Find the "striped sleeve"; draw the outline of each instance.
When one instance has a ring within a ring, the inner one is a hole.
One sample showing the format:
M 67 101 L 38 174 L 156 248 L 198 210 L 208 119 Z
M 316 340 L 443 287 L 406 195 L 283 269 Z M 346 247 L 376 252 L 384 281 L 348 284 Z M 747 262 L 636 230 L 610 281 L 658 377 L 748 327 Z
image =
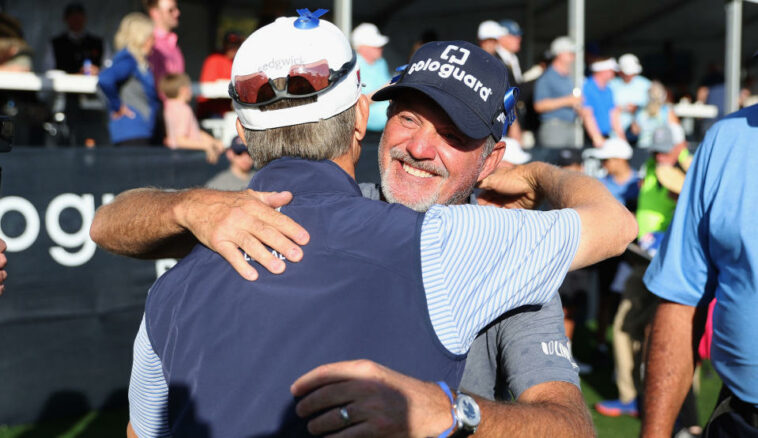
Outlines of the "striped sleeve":
M 128 394 L 129 402 L 130 420 L 132 427 L 139 438 L 164 437 L 170 437 L 167 406 L 168 402 L 168 388 L 164 376 L 160 359 L 154 352 L 148 337 L 144 316 L 134 343 L 132 371 Z
M 575 255 L 581 235 L 581 224 L 578 214 L 572 209 L 554 210 L 545 212 L 462 205 L 450 207 L 435 206 L 427 212 L 422 225 L 420 244 L 423 280 L 431 322 L 440 341 L 450 351 L 458 355 L 467 352 L 477 333 L 489 323 L 507 311 L 524 305 L 545 303 L 557 292 Z

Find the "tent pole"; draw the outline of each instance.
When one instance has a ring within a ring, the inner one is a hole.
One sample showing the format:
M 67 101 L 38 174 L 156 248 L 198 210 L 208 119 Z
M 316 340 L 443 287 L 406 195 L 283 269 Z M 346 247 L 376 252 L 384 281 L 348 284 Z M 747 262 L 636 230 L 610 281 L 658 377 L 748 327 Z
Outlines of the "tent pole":
M 345 35 L 350 35 L 352 28 L 352 0 L 334 0 L 334 16 L 335 24 L 342 30 Z
M 569 0 L 569 19 L 568 23 L 569 35 L 576 46 L 575 57 L 576 55 L 572 76 L 573 76 L 575 89 L 582 89 L 584 78 L 584 69 L 585 19 L 585 0 Z M 583 130 L 581 121 L 578 117 L 575 123 L 574 140 L 576 148 L 583 146 Z
M 728 0 L 726 6 L 726 30 L 725 53 L 725 105 L 724 109 L 726 114 L 731 113 L 738 110 L 738 101 L 740 85 L 740 62 L 742 30 L 742 0 Z

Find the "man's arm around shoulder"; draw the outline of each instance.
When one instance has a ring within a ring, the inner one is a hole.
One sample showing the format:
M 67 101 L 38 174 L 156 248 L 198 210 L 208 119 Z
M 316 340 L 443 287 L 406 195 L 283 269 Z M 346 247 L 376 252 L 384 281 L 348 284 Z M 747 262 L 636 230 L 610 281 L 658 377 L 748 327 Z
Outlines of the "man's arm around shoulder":
M 509 169 L 501 168 L 483 180 L 480 187 L 512 198 L 512 202 L 505 207 L 534 209 L 543 198 L 554 208 L 572 208 L 578 213 L 581 224 L 581 236 L 578 248 L 570 269 L 573 270 L 588 266 L 622 253 L 637 234 L 637 224 L 633 215 L 620 203 L 611 194 L 600 182 L 593 178 L 576 172 L 566 171 L 545 163 L 535 162 Z
M 290 262 L 298 262 L 302 257 L 302 251 L 298 245 L 306 245 L 309 239 L 308 232 L 286 216 L 274 210 L 290 202 L 293 196 L 288 192 L 257 192 L 250 190 L 238 192 L 228 192 L 205 189 L 194 189 L 178 191 L 167 191 L 150 188 L 141 188 L 127 191 L 117 196 L 112 203 L 100 207 L 97 211 L 90 230 L 91 238 L 100 246 L 113 253 L 139 258 L 183 257 L 199 242 L 223 256 L 247 280 L 257 279 L 257 272 L 245 259 L 239 248 L 274 274 L 284 272 L 285 264 L 271 253 L 264 245 L 284 255 Z

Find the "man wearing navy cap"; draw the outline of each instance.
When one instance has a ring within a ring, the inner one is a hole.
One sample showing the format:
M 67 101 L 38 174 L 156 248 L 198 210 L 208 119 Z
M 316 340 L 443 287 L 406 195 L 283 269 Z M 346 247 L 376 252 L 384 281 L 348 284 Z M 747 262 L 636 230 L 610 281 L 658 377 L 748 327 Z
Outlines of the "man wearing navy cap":
M 464 189 L 470 192 L 471 184 L 484 178 L 473 174 L 467 187 L 451 177 L 473 167 L 482 169 L 480 173 L 489 173 L 491 169 L 489 153 L 485 154 L 487 148 L 499 150 L 493 157 L 499 158 L 502 150 L 496 139 L 501 135 L 505 119 L 501 104 L 492 104 L 493 100 L 501 102 L 504 91 L 502 82 L 492 82 L 491 74 L 503 75 L 489 70 L 485 64 L 496 61 L 492 58 L 482 57 L 478 49 L 464 42 L 432 43 L 430 50 L 420 49 L 419 58 L 410 64 L 403 77 L 386 95 L 395 94 L 387 133 L 392 125 L 393 136 L 383 141 L 383 149 L 391 158 L 384 160 L 383 172 L 396 180 L 418 185 L 418 194 L 424 203 L 445 198 L 453 198 Z M 511 174 L 509 179 L 499 175 L 488 183 L 486 187 L 506 191 L 532 190 L 517 182 L 528 175 L 541 180 L 549 187 L 560 180 L 562 186 L 573 186 L 581 181 L 590 184 L 582 177 L 564 175 L 554 169 L 539 164 Z M 340 408 L 328 410 L 331 419 L 340 419 L 339 428 L 348 428 L 363 415 L 356 404 L 347 403 Z M 453 89 L 450 93 L 429 92 L 426 105 L 419 105 L 418 99 L 409 99 L 402 93 L 415 93 L 424 88 L 430 90 L 443 84 Z M 581 194 L 595 191 L 591 184 L 585 188 L 582 183 L 573 196 L 578 195 L 585 202 L 595 203 L 604 198 L 602 191 L 593 195 L 591 202 Z M 435 107 L 441 104 L 469 110 L 454 114 L 452 121 Z M 253 125 L 261 120 L 238 109 L 241 120 Z M 391 195 L 401 199 L 408 195 L 408 190 L 399 190 Z M 163 218 L 156 218 L 159 227 L 170 220 L 164 213 Z M 608 252 L 608 241 L 598 242 L 604 249 L 600 253 Z M 93 224 L 93 237 L 102 232 Z M 271 123 L 281 120 L 274 115 L 268 118 Z M 508 189 L 507 184 L 515 182 L 519 186 Z M 313 242 L 305 249 L 314 252 Z M 469 138 L 467 134 L 479 136 L 480 140 Z M 262 259 L 266 267 L 271 267 L 267 259 Z M 617 237 L 616 228 L 608 234 Z M 560 206 L 565 201 L 553 198 Z M 300 264 L 287 268 L 297 270 Z M 269 241 L 272 247 L 278 247 L 275 242 Z M 622 215 L 614 219 L 625 221 Z M 385 239 L 392 240 L 390 235 L 384 235 Z M 614 207 L 612 203 L 602 208 Z M 459 252 L 448 248 L 452 254 Z M 599 230 L 593 226 L 593 233 Z
M 225 155 L 230 164 L 228 169 L 219 173 L 206 183 L 205 187 L 212 189 L 219 190 L 234 191 L 246 189 L 248 184 L 254 173 L 252 159 L 243 140 L 237 135 L 232 141 L 229 147 L 225 152 Z
M 519 60 L 517 55 L 521 48 L 521 45 L 523 33 L 521 28 L 518 23 L 513 20 L 506 19 L 499 22 L 505 33 L 498 38 L 499 45 L 496 49 L 497 56 L 501 59 L 508 69 L 510 74 L 509 78 L 513 80 L 516 84 L 520 84 L 523 80 Z

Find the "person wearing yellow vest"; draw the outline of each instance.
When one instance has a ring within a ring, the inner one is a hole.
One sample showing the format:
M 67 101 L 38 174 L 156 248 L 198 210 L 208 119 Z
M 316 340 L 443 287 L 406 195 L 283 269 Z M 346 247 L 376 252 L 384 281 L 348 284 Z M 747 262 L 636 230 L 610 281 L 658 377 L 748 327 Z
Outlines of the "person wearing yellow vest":
M 674 132 L 682 129 L 678 124 L 657 128 L 653 135 L 653 143 L 650 148 L 652 155 L 645 163 L 643 168 L 644 176 L 641 184 L 636 215 L 639 229 L 638 236 L 641 240 L 646 234 L 665 231 L 673 218 L 677 198 L 684 181 L 684 174 L 692 157 L 686 146 L 683 135 L 676 132 L 678 138 L 675 138 Z M 681 183 L 677 182 L 681 178 Z
M 636 216 L 639 229 L 638 240 L 640 245 L 652 256 L 660 243 L 660 239 L 673 218 L 677 201 L 691 157 L 681 125 L 664 125 L 655 130 L 650 148 L 651 156 L 643 166 Z M 639 391 L 642 387 L 639 369 L 646 326 L 651 322 L 657 303 L 655 296 L 649 293 L 641 281 L 648 263 L 641 263 L 634 267 L 626 282 L 626 286 L 613 323 L 613 349 L 616 372 L 616 383 L 619 394 L 619 399 L 600 401 L 594 406 L 600 414 L 610 416 L 630 415 L 637 416 L 639 411 L 638 402 Z

